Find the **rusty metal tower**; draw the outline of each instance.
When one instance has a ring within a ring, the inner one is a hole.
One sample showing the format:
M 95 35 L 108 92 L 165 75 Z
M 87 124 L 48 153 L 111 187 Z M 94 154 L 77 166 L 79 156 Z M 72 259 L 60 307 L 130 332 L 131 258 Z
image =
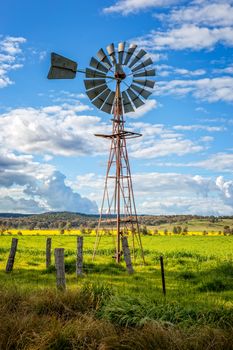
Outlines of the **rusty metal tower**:
M 93 56 L 90 61 L 90 67 L 83 70 L 77 70 L 77 63 L 57 54 L 52 53 L 51 58 L 51 67 L 48 76 L 49 79 L 71 79 L 75 77 L 77 72 L 85 73 L 86 78 L 84 81 L 86 92 L 92 103 L 102 111 L 113 115 L 112 122 L 112 130 L 111 134 L 96 134 L 96 136 L 104 138 L 110 141 L 110 149 L 105 180 L 104 190 L 100 213 L 95 245 L 93 255 L 93 260 L 99 246 L 102 233 L 103 226 L 111 227 L 116 232 L 115 253 L 115 259 L 118 264 L 121 257 L 121 238 L 125 236 L 131 236 L 133 256 L 135 256 L 135 244 L 137 243 L 144 263 L 144 254 L 140 234 L 133 189 L 130 167 L 127 148 L 127 140 L 141 136 L 141 134 L 129 130 L 125 130 L 125 123 L 124 114 L 131 113 L 144 104 L 146 99 L 151 95 L 155 82 L 147 78 L 155 76 L 155 68 L 146 69 L 154 63 L 151 59 L 143 49 L 137 50 L 137 45 L 120 42 L 116 51 L 113 43 L 107 46 L 107 53 L 101 48 L 97 53 L 98 60 Z

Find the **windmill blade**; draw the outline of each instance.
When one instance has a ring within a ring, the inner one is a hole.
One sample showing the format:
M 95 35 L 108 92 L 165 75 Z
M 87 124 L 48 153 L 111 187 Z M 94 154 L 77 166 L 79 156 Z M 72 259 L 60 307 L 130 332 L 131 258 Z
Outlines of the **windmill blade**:
M 112 110 L 115 97 L 115 93 L 112 91 L 109 95 L 104 104 L 101 108 L 101 110 L 107 113 L 111 114 Z
M 47 78 L 50 79 L 74 79 L 76 75 L 73 71 L 65 69 L 63 69 L 55 67 L 50 67 L 49 74 L 48 72 Z
M 137 73 L 133 74 L 133 77 L 142 77 L 151 76 L 155 76 L 156 74 L 155 69 L 150 69 L 152 70 L 145 70 L 139 73 Z
M 146 80 L 133 79 L 133 82 L 137 84 L 145 86 L 149 88 L 153 88 L 155 84 L 155 81 L 153 81 L 145 79 Z
M 122 98 L 124 113 L 134 112 L 134 109 L 132 104 L 128 96 L 124 90 L 122 93 Z
M 146 55 L 147 52 L 145 50 L 141 49 L 136 55 L 134 59 L 133 59 L 129 65 L 129 68 L 133 67 L 144 55 Z
M 96 59 L 97 58 L 92 57 L 90 62 L 90 66 L 100 71 L 107 73 L 108 71 L 108 69 L 100 62 Z
M 132 72 L 135 72 L 152 64 L 153 64 L 153 62 L 151 58 L 149 58 L 143 62 L 135 67 L 135 68 L 132 69 Z
M 109 45 L 108 44 L 107 49 L 108 53 L 114 65 L 117 63 L 116 58 L 114 45 L 113 43 Z
M 126 65 L 127 65 L 130 59 L 137 47 L 137 45 L 135 44 L 130 44 L 130 45 L 127 52 L 126 51 L 126 55 L 125 60 L 123 64 Z
M 97 108 L 101 109 L 101 107 L 104 103 L 106 100 L 108 96 L 111 92 L 112 91 L 108 88 L 103 92 L 93 101 L 92 102 Z
M 122 65 L 124 52 L 125 46 L 125 42 L 120 42 L 118 45 L 118 61 L 120 65 Z
M 136 95 L 130 87 L 126 90 L 126 91 L 129 96 L 133 102 L 136 108 L 138 108 L 144 104 L 144 102 L 137 96 L 139 95 Z
M 103 85 L 90 90 L 86 91 L 86 93 L 91 100 L 92 100 L 102 93 L 102 92 L 108 88 L 106 84 Z
M 100 72 L 92 69 L 86 68 L 85 74 L 86 78 L 105 78 L 106 74 Z
M 109 70 L 112 66 L 112 65 L 106 54 L 102 48 L 97 52 L 97 57 L 98 57 L 100 61 L 104 63 Z
M 98 86 L 102 85 L 106 83 L 106 80 L 104 79 L 93 79 L 91 80 L 84 80 L 84 85 L 85 83 L 86 90 L 88 90 Z
M 145 89 L 142 89 L 141 87 L 134 85 L 136 84 L 131 84 L 130 89 L 131 87 L 134 91 L 139 92 L 137 93 L 145 99 L 146 99 L 153 93 Z
M 76 62 L 55 53 L 51 53 L 51 65 L 47 78 L 50 79 L 71 79 L 75 78 L 77 70 L 77 64 Z

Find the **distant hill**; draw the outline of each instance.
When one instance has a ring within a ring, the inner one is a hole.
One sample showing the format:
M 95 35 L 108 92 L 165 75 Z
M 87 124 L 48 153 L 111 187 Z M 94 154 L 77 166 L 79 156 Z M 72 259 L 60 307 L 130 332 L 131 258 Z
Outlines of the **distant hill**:
M 97 227 L 99 215 L 89 215 L 80 213 L 68 212 L 46 212 L 39 214 L 31 214 L 9 213 L 0 213 L 0 227 L 39 229 L 58 228 L 58 229 L 65 228 L 77 228 L 81 226 L 92 228 Z M 209 216 L 205 217 L 196 215 L 139 215 L 138 217 L 140 225 L 154 226 L 163 228 L 164 225 L 168 225 L 171 227 L 175 225 L 197 225 L 201 226 L 207 223 L 213 224 L 220 229 L 225 223 L 232 226 L 232 216 L 219 217 Z M 226 220 L 230 220 L 229 224 Z

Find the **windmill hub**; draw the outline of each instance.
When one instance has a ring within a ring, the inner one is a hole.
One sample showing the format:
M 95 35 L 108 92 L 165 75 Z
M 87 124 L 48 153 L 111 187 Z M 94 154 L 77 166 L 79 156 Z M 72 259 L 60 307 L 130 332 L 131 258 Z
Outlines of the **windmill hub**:
M 114 75 L 117 80 L 121 80 L 120 81 L 125 79 L 126 77 L 126 75 L 123 69 L 121 64 L 116 64 L 115 67 L 115 75 Z

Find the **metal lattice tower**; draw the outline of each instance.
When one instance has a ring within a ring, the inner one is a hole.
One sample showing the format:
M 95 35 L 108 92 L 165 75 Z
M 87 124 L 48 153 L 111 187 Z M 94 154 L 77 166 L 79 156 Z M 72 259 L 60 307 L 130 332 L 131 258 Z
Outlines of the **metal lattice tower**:
M 153 63 L 150 57 L 146 58 L 143 62 L 142 58 L 147 54 L 145 50 L 141 50 L 137 51 L 137 45 L 130 44 L 126 50 L 126 44 L 122 42 L 118 44 L 118 50 L 116 53 L 114 44 L 110 44 L 107 48 L 108 55 L 101 48 L 97 53 L 98 60 L 94 57 L 91 58 L 90 67 L 83 70 L 77 70 L 77 63 L 57 54 L 52 53 L 51 58 L 51 67 L 48 76 L 49 79 L 71 79 L 75 77 L 77 72 L 81 72 L 85 74 L 86 78 L 84 82 L 86 88 L 86 92 L 91 101 L 96 107 L 109 114 L 113 114 L 112 123 L 112 134 L 96 134 L 96 136 L 105 138 L 110 141 L 110 148 L 105 180 L 104 190 L 93 256 L 93 259 L 99 246 L 102 234 L 101 231 L 104 226 L 111 226 L 116 233 L 115 256 L 116 262 L 119 262 L 121 257 L 121 238 L 126 235 L 132 237 L 132 249 L 134 257 L 136 242 L 140 252 L 144 263 L 144 254 L 140 234 L 133 189 L 130 167 L 127 148 L 127 139 L 138 138 L 141 134 L 134 132 L 125 130 L 125 124 L 124 113 L 133 112 L 145 103 L 143 99 L 145 100 L 151 95 L 155 82 L 147 78 L 155 76 L 155 69 L 145 69 Z M 114 82 L 115 88 L 110 88 Z

